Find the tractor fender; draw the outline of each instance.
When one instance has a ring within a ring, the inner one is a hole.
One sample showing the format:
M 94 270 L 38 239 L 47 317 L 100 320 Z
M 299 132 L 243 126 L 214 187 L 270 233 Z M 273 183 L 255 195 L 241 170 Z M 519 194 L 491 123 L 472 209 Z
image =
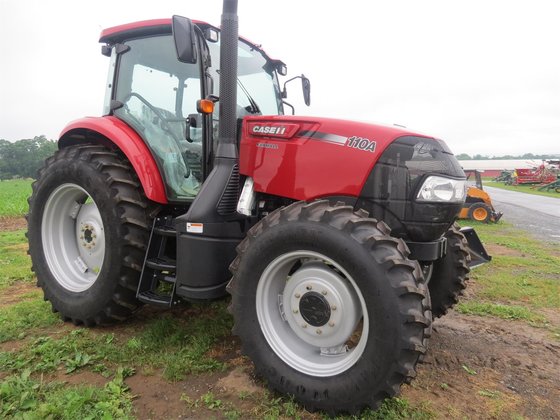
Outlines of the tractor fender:
M 105 116 L 103 117 L 87 117 L 73 121 L 66 126 L 60 134 L 58 143 L 59 149 L 82 142 L 87 143 L 95 143 L 116 146 L 126 157 L 130 161 L 148 199 L 166 205 L 168 202 L 163 181 L 157 164 L 150 150 L 140 136 L 124 122 L 113 116 Z

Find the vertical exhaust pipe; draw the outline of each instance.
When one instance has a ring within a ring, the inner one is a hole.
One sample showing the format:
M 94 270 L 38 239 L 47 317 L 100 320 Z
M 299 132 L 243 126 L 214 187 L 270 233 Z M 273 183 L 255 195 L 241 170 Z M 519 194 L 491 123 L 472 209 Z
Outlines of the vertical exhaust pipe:
M 174 223 L 177 234 L 176 294 L 187 299 L 213 299 L 226 294 L 225 288 L 230 278 L 228 267 L 236 255 L 236 247 L 244 237 L 247 229 L 245 221 L 236 211 L 239 192 L 239 173 L 237 141 L 237 91 L 238 31 L 237 0 L 224 0 L 223 5 L 220 57 L 220 81 L 219 104 L 220 118 L 218 143 L 212 169 L 186 214 L 176 218 Z
M 218 147 L 216 153 L 216 159 L 226 158 L 227 159 L 238 159 L 237 142 L 237 79 L 238 57 L 237 47 L 238 39 L 238 31 L 237 0 L 224 0 L 221 21 L 220 71 L 220 94 L 219 107 L 220 115 Z

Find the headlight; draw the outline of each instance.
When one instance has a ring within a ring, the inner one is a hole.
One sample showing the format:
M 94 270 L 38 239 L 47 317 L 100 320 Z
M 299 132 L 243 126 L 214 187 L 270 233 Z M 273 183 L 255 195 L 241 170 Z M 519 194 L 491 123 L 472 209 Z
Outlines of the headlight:
M 416 200 L 422 202 L 434 202 L 457 203 L 465 202 L 467 185 L 466 180 L 456 180 L 439 176 L 429 176 L 424 182 L 418 193 Z

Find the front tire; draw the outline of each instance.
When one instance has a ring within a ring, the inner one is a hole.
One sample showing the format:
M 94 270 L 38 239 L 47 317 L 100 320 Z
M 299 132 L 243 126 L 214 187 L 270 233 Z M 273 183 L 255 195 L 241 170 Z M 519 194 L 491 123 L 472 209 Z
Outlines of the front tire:
M 50 301 L 54 312 L 59 312 L 65 320 L 87 325 L 106 324 L 129 317 L 141 304 L 136 298 L 136 291 L 149 233 L 149 219 L 146 213 L 147 201 L 129 163 L 123 160 L 117 153 L 99 145 L 78 145 L 65 148 L 56 152 L 39 171 L 29 202 L 28 227 L 29 251 L 37 278 L 37 285 L 43 289 L 45 299 Z
M 293 396 L 311 410 L 320 409 L 332 414 L 343 412 L 358 412 L 367 406 L 375 408 L 383 399 L 398 394 L 401 383 L 410 381 L 415 375 L 415 366 L 424 352 L 430 332 L 431 316 L 428 293 L 418 264 L 407 259 L 408 251 L 403 241 L 389 236 L 389 229 L 384 223 L 365 218 L 363 213 L 344 205 L 331 206 L 326 200 L 308 204 L 299 202 L 275 211 L 253 227 L 238 248 L 238 256 L 231 266 L 233 277 L 227 290 L 232 294 L 232 310 L 235 320 L 234 333 L 240 337 L 243 351 L 253 360 L 257 373 L 266 378 L 271 388 Z
M 470 270 L 468 264 L 470 257 L 468 250 L 468 243 L 464 235 L 461 233 L 458 225 L 454 224 L 446 233 L 447 243 L 447 253 L 442 259 L 438 260 L 433 263 L 433 269 L 428 284 L 431 297 L 432 309 L 432 314 L 434 318 L 443 316 L 457 303 L 465 288 Z

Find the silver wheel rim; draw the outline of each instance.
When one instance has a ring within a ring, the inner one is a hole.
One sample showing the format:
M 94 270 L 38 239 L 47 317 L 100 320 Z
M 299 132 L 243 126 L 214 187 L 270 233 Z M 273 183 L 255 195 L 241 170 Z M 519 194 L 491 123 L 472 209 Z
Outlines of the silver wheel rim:
M 303 373 L 318 377 L 325 377 L 337 375 L 349 369 L 361 358 L 366 346 L 369 328 L 369 318 L 364 298 L 355 281 L 341 266 L 331 259 L 317 252 L 301 250 L 281 255 L 268 265 L 261 276 L 256 293 L 256 310 L 260 327 L 268 343 L 276 354 L 291 367 Z
M 102 267 L 105 251 L 105 239 L 104 228 L 101 215 L 96 204 L 86 190 L 75 184 L 61 184 L 54 190 L 45 204 L 42 220 L 41 233 L 44 256 L 49 269 L 53 276 L 60 286 L 72 292 L 82 292 L 90 288 L 95 282 Z

